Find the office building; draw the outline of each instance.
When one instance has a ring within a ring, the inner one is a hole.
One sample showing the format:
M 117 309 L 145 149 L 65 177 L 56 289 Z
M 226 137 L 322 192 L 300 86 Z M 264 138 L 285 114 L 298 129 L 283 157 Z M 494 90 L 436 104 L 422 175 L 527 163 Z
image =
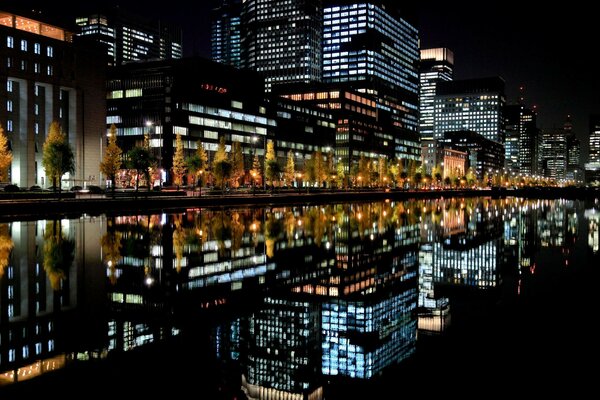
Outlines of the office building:
M 421 49 L 420 67 L 419 70 L 420 75 L 419 104 L 419 131 L 421 140 L 426 140 L 433 139 L 434 135 L 434 105 L 437 86 L 438 82 L 449 81 L 453 80 L 454 56 L 453 52 L 446 48 Z
M 590 117 L 589 138 L 589 151 L 588 162 L 585 166 L 585 179 L 587 183 L 598 182 L 600 181 L 600 115 L 593 115 Z
M 444 138 L 445 144 L 453 148 L 464 151 L 468 153 L 466 169 L 473 168 L 478 180 L 482 180 L 486 174 L 498 173 L 504 167 L 504 148 L 500 143 L 487 139 L 481 135 L 471 131 L 457 131 L 455 132 L 446 132 Z
M 174 149 L 175 135 L 182 135 L 186 157 L 195 151 L 197 141 L 202 141 L 211 161 L 221 136 L 225 136 L 228 148 L 234 140 L 241 143 L 247 169 L 251 166 L 253 154 L 264 157 L 267 135 L 272 139 L 276 121 L 268 116 L 264 92 L 263 80 L 254 72 L 240 70 L 200 58 L 128 64 L 111 69 L 107 84 L 108 114 L 106 124 L 116 124 L 119 145 L 125 152 L 142 143 L 145 134 L 150 134 L 150 146 L 158 161 L 158 170 L 162 176 L 153 178 L 153 185 L 159 179 L 166 183 L 170 182 L 170 171 Z
M 212 10 L 211 21 L 211 57 L 213 61 L 233 66 L 238 68 L 241 67 L 241 20 L 242 0 L 223 0 L 221 6 Z
M 324 17 L 323 50 L 323 80 L 327 83 L 337 84 L 341 88 L 357 90 L 361 93 L 372 95 L 376 103 L 377 119 L 392 135 L 392 141 L 388 141 L 388 145 L 393 146 L 396 158 L 406 158 L 406 154 L 414 150 L 418 160 L 420 151 L 418 132 L 418 84 L 419 41 L 417 29 L 400 16 L 396 3 L 388 1 L 378 1 L 367 3 L 347 1 L 340 3 L 335 2 L 325 8 Z
M 323 9 L 321 0 L 245 0 L 243 4 L 241 16 L 241 53 L 242 67 L 259 72 L 265 79 L 266 90 L 270 91 L 272 86 L 282 84 L 296 82 L 307 83 L 321 80 L 321 64 L 323 24 Z
M 150 20 L 125 12 L 121 7 L 115 7 L 104 12 L 78 17 L 75 22 L 79 27 L 79 36 L 90 38 L 104 45 L 109 57 L 109 65 L 114 66 L 133 61 L 146 60 L 177 59 L 183 56 L 182 39 L 182 29 L 176 26 L 162 21 Z
M 74 152 L 75 160 L 75 173 L 63 175 L 61 184 L 66 185 L 100 184 L 99 168 L 101 149 L 101 138 L 105 123 L 104 63 L 100 62 L 103 58 L 96 46 L 83 46 L 72 42 L 73 34 L 65 29 L 31 18 L 0 11 L 0 57 L 3 67 L 0 73 L 0 96 L 3 100 L 0 110 L 0 122 L 4 128 L 13 156 L 12 164 L 9 169 L 9 181 L 23 187 L 38 185 L 45 188 L 51 186 L 42 165 L 43 147 L 49 125 L 54 120 L 60 123 Z
M 488 139 L 504 145 L 505 135 L 505 126 L 504 113 L 505 99 L 504 90 L 505 84 L 503 79 L 499 77 L 443 82 L 438 82 L 435 101 L 434 130 L 434 138 L 441 140 L 446 132 L 470 130 L 477 133 Z
M 445 143 L 431 139 L 429 140 L 422 140 L 422 164 L 424 173 L 431 174 L 436 167 L 441 169 L 442 178 L 451 177 L 456 177 L 461 178 L 466 174 L 467 166 L 468 153 L 464 150 L 455 149 Z
M 543 173 L 545 177 L 555 179 L 565 179 L 567 170 L 567 138 L 562 130 L 553 130 L 551 131 L 544 131 L 542 134 L 542 159 Z
M 535 110 L 524 107 L 520 107 L 519 128 L 520 132 L 518 150 L 519 155 L 517 164 L 518 172 L 523 174 L 534 175 L 539 172 L 539 160 L 540 156 L 539 151 L 541 140 L 541 133 L 537 126 L 537 114 Z M 514 158 L 511 160 L 511 165 L 515 168 Z M 511 150 L 511 158 L 513 153 Z

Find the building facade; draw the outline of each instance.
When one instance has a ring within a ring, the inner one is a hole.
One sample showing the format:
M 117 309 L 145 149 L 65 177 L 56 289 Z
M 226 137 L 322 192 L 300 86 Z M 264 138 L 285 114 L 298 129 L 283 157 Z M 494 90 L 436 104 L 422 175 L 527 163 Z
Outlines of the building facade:
M 421 49 L 420 67 L 419 71 L 420 75 L 419 104 L 419 132 L 422 140 L 434 139 L 434 113 L 435 109 L 434 105 L 437 86 L 438 82 L 453 81 L 454 56 L 453 52 L 446 48 Z
M 275 85 L 298 82 L 307 83 L 321 80 L 321 52 L 323 28 L 323 8 L 321 0 L 248 0 L 243 2 L 241 17 L 241 63 L 243 67 L 259 72 L 265 79 L 265 85 L 268 92 Z
M 225 136 L 228 152 L 233 141 L 241 142 L 246 166 L 250 166 L 254 154 L 264 157 L 267 137 L 272 138 L 276 122 L 267 115 L 267 106 L 264 96 L 263 80 L 253 72 L 240 70 L 200 58 L 187 59 L 129 64 L 111 70 L 107 84 L 108 125 L 114 123 L 117 128 L 118 142 L 125 153 L 143 142 L 145 133 L 150 136 L 150 147 L 158 160 L 158 169 L 163 176 L 152 179 L 170 183 L 170 171 L 174 151 L 175 135 L 183 135 L 186 157 L 197 150 L 197 142 L 201 141 L 211 161 L 216 151 L 220 137 Z M 201 75 L 196 71 L 204 71 Z
M 517 167 L 519 173 L 533 175 L 538 173 L 539 169 L 539 151 L 541 139 L 541 135 L 540 131 L 537 127 L 537 114 L 535 110 L 524 107 L 519 110 L 520 115 L 519 130 L 520 130 L 519 141 L 519 154 Z M 511 160 L 513 168 L 515 167 L 514 160 Z
M 420 147 L 418 132 L 418 84 L 419 41 L 417 29 L 404 19 L 393 2 L 379 1 L 368 3 L 347 1 L 326 7 L 324 13 L 323 51 L 323 80 L 327 83 L 339 84 L 343 87 L 372 95 L 376 102 L 377 120 L 384 126 L 394 127 L 386 130 L 391 133 L 393 139 L 387 142 L 394 146 L 394 152 L 398 158 L 403 158 L 412 153 L 419 159 Z
M 212 10 L 211 21 L 211 58 L 213 61 L 233 66 L 238 68 L 241 67 L 241 20 L 242 0 L 223 0 L 222 5 Z
M 78 35 L 90 38 L 104 45 L 109 57 L 109 65 L 114 66 L 133 61 L 146 60 L 175 59 L 183 57 L 182 36 L 182 28 L 164 22 L 145 19 L 137 15 L 127 13 L 117 6 L 105 12 L 78 17 L 76 23 L 80 29 Z
M 473 168 L 478 180 L 482 180 L 486 174 L 498 173 L 504 166 L 504 148 L 500 143 L 490 140 L 475 132 L 471 131 L 457 131 L 453 132 L 446 132 L 444 139 L 445 144 L 456 149 L 466 151 L 468 154 L 467 168 Z
M 504 115 L 505 99 L 504 88 L 505 84 L 503 79 L 499 77 L 443 82 L 439 82 L 436 93 L 434 123 L 434 138 L 441 140 L 446 132 L 466 130 L 475 132 L 487 139 L 504 145 L 505 137 Z
M 75 173 L 63 176 L 62 185 L 99 184 L 101 180 L 99 170 L 101 147 L 101 138 L 105 123 L 104 66 L 97 63 L 102 54 L 88 46 L 81 46 L 72 42 L 73 34 L 61 28 L 34 19 L 0 11 L 0 56 L 3 60 L 0 67 L 0 121 L 8 138 L 13 157 L 12 165 L 9 169 L 9 181 L 21 187 L 39 186 L 48 187 L 53 183 L 47 179 L 42 163 L 43 147 L 48 127 L 52 121 L 58 121 L 66 134 L 75 156 Z
M 545 177 L 556 179 L 565 179 L 567 170 L 567 138 L 562 130 L 554 130 L 552 131 L 544 131 L 542 135 L 542 157 L 543 173 Z
M 587 183 L 600 182 L 600 115 L 590 115 L 589 138 L 589 151 L 588 162 L 585 166 L 585 179 Z

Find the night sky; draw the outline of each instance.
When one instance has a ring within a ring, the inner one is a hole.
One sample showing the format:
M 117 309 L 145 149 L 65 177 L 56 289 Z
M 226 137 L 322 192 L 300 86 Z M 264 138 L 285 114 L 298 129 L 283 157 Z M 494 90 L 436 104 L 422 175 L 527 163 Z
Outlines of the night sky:
M 478 6 L 456 2 L 445 2 L 438 4 L 431 2 L 414 2 L 419 4 L 407 11 L 414 20 L 420 32 L 422 48 L 447 46 L 455 52 L 455 78 L 460 79 L 499 75 L 506 79 L 508 103 L 517 101 L 519 85 L 525 86 L 525 100 L 528 105 L 537 105 L 541 129 L 550 129 L 561 126 L 568 114 L 572 115 L 576 132 L 582 140 L 584 153 L 587 154 L 588 121 L 590 113 L 600 113 L 600 79 L 595 62 L 599 34 L 593 30 L 595 15 L 584 8 L 547 7 L 540 11 L 531 6 L 520 8 L 496 2 L 480 2 Z M 157 17 L 180 24 L 184 31 L 184 50 L 186 55 L 210 56 L 209 33 L 210 26 L 209 10 L 219 4 L 219 0 L 202 0 L 189 5 L 189 0 L 172 0 L 164 2 L 165 8 L 139 8 L 140 1 L 123 1 L 117 2 L 94 0 L 88 0 L 85 5 L 118 3 L 123 7 L 145 16 Z M 49 2 L 5 0 L 1 3 L 29 4 L 35 6 Z

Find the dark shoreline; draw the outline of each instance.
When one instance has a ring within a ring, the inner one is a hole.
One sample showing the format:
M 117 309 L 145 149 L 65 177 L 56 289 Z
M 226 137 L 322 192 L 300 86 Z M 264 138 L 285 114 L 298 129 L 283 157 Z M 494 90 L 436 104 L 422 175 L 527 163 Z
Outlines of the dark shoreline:
M 511 190 L 500 189 L 484 190 L 466 189 L 462 190 L 412 191 L 339 191 L 329 192 L 325 191 L 306 193 L 290 192 L 252 195 L 248 194 L 241 195 L 237 194 L 221 196 L 215 195 L 198 197 L 186 196 L 157 196 L 147 192 L 140 192 L 137 197 L 120 197 L 113 199 L 109 197 L 85 197 L 60 199 L 54 198 L 13 200 L 0 198 L 0 220 L 12 220 L 16 218 L 39 217 L 57 215 L 75 215 L 88 214 L 92 215 L 172 210 L 206 207 L 261 206 L 270 205 L 285 205 L 318 203 L 375 201 L 388 199 L 397 200 L 466 197 L 515 197 L 549 199 L 561 198 L 570 199 L 591 199 L 600 197 L 600 188 L 571 188 L 527 188 Z

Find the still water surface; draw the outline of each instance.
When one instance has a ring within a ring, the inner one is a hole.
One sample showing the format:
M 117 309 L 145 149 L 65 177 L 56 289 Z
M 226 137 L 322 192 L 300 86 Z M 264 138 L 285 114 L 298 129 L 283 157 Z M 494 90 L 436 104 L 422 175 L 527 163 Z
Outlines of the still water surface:
M 0 393 L 17 395 L 83 386 L 99 394 L 153 394 L 156 390 L 195 391 L 201 399 L 344 399 L 389 392 L 400 398 L 403 391 L 417 389 L 424 394 L 543 387 L 592 387 L 592 370 L 586 365 L 597 361 L 598 343 L 594 326 L 597 317 L 600 205 L 592 201 L 541 200 L 473 198 L 234 209 L 206 209 L 157 214 L 117 215 L 0 223 Z

